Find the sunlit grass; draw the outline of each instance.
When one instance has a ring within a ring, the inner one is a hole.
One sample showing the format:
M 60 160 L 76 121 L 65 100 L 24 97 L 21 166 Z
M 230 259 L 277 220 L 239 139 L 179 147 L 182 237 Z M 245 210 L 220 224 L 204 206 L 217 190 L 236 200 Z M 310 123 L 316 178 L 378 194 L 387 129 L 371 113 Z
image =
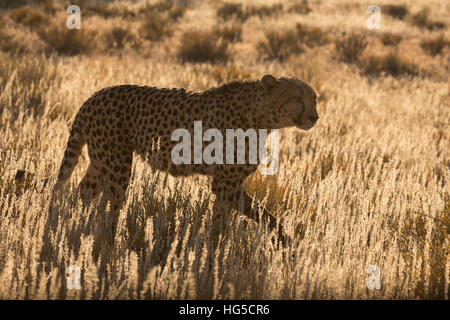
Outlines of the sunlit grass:
M 0 299 L 7 299 L 423 299 L 449 299 L 450 195 L 448 185 L 450 165 L 448 120 L 450 116 L 448 79 L 439 73 L 449 65 L 446 59 L 435 60 L 448 53 L 446 46 L 436 57 L 422 53 L 418 30 L 397 31 L 401 13 L 392 13 L 393 19 L 385 19 L 386 32 L 403 35 L 400 44 L 422 55 L 406 57 L 428 72 L 407 78 L 380 67 L 375 59 L 370 60 L 373 73 L 367 76 L 363 67 L 367 57 L 378 56 L 370 34 L 366 34 L 369 44 L 355 54 L 359 63 L 348 63 L 336 56 L 335 39 L 342 39 L 320 23 L 346 13 L 336 2 L 322 5 L 311 2 L 305 10 L 290 3 L 281 7 L 256 1 L 249 6 L 174 7 L 166 0 L 162 5 L 148 8 L 143 1 L 126 7 L 122 2 L 108 5 L 107 16 L 125 16 L 112 38 L 101 37 L 114 29 L 106 24 L 101 5 L 92 7 L 84 22 L 96 31 L 96 41 L 89 52 L 76 52 L 71 56 L 48 50 L 49 43 L 34 48 L 32 40 L 41 41 L 37 31 L 27 26 L 39 23 L 39 13 L 28 9 L 15 11 L 17 22 L 10 20 L 0 37 L 0 120 Z M 273 245 L 272 235 L 264 228 L 231 211 L 223 238 L 214 250 L 211 232 L 212 196 L 207 177 L 175 178 L 154 170 L 141 160 L 134 161 L 133 180 L 121 217 L 114 249 L 100 247 L 103 262 L 93 260 L 94 243 L 103 237 L 99 215 L 95 215 L 95 206 L 82 210 L 76 187 L 84 173 L 88 158 L 85 150 L 67 189 L 51 204 L 51 189 L 67 141 L 70 125 L 80 105 L 96 90 L 115 84 L 132 83 L 200 90 L 236 79 L 256 79 L 267 73 L 283 76 L 296 75 L 314 86 L 321 95 L 318 106 L 320 120 L 316 127 L 306 132 L 293 128 L 280 131 L 280 171 L 274 176 L 264 176 L 257 172 L 246 180 L 245 189 L 279 218 L 294 242 L 284 250 Z M 242 33 L 236 41 L 229 40 L 229 61 L 179 63 L 178 53 L 185 30 L 201 23 L 201 31 L 216 30 L 216 19 L 240 21 Z M 320 40 L 287 57 L 264 61 L 257 46 L 280 21 L 282 33 L 296 28 L 298 16 L 314 19 L 301 21 L 302 30 L 312 39 Z M 147 10 L 158 12 L 170 21 L 170 31 L 149 40 L 127 25 L 141 26 Z M 373 291 L 366 287 L 368 265 L 377 265 L 381 271 L 382 289 Z M 71 265 L 80 266 L 82 289 L 67 289 L 66 268 Z M 47 29 L 48 40 L 62 43 L 59 35 Z M 46 228 L 51 218 L 56 220 L 56 230 L 50 234 Z M 247 9 L 263 7 L 250 16 Z M 413 10 L 406 6 L 405 22 Z M 196 21 L 200 10 L 204 21 Z M 402 58 L 409 50 L 398 50 Z M 100 48 L 114 48 L 114 53 Z M 354 35 L 362 31 L 354 27 Z M 111 41 L 106 46 L 99 41 Z

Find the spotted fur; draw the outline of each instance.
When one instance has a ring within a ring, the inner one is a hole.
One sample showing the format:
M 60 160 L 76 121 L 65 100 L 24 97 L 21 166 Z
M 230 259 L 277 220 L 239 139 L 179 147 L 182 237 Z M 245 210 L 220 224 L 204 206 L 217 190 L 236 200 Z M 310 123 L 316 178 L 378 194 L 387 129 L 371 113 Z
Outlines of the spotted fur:
M 171 141 L 171 133 L 178 128 L 187 128 L 193 136 L 193 124 L 197 119 L 202 121 L 203 129 L 216 128 L 222 131 L 225 138 L 225 128 L 260 129 L 271 129 L 295 126 L 306 130 L 314 126 L 318 118 L 316 107 L 317 96 L 313 89 L 303 82 L 294 78 L 276 78 L 267 74 L 259 81 L 236 81 L 201 92 L 190 92 L 183 89 L 169 89 L 146 86 L 124 85 L 105 88 L 97 92 L 84 103 L 75 118 L 59 172 L 58 185 L 62 185 L 69 179 L 81 153 L 83 145 L 87 143 L 90 164 L 80 186 L 82 194 L 89 199 L 102 193 L 110 198 L 113 212 L 113 235 L 115 231 L 119 211 L 123 203 L 130 180 L 132 162 L 134 153 L 146 159 L 158 159 L 151 164 L 175 176 L 186 176 L 194 174 L 203 174 L 212 176 L 212 191 L 216 196 L 214 208 L 217 217 L 222 217 L 227 208 L 237 208 L 248 216 L 258 221 L 259 217 L 251 207 L 252 202 L 249 196 L 242 192 L 244 179 L 257 169 L 257 165 L 247 164 L 225 165 L 174 165 L 171 161 L 171 149 L 179 142 Z M 271 214 L 264 210 L 263 218 L 267 220 L 271 229 L 275 228 L 277 222 Z M 243 194 L 244 201 L 242 206 L 238 208 L 235 201 L 238 194 Z

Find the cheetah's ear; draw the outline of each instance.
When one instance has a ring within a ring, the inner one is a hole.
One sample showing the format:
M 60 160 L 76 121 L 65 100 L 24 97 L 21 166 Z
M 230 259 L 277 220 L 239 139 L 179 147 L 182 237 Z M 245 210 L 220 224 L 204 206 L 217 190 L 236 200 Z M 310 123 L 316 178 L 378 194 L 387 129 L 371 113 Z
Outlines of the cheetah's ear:
M 278 85 L 278 81 L 274 76 L 270 75 L 264 75 L 261 80 L 262 85 L 265 90 L 269 93 Z

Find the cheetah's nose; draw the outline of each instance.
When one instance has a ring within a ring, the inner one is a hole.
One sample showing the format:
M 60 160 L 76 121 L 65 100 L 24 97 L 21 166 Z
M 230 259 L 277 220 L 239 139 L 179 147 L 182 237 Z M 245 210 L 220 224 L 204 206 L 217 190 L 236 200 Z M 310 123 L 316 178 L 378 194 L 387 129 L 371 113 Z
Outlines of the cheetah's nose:
M 310 120 L 312 124 L 315 124 L 319 118 L 319 116 L 317 115 L 311 115 L 313 116 L 309 116 L 309 120 Z

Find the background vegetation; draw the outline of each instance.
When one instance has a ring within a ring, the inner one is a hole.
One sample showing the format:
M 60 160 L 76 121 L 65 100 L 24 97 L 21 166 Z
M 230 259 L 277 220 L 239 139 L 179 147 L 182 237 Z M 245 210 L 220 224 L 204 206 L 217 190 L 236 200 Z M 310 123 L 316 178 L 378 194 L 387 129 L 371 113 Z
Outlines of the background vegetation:
M 65 28 L 67 1 L 0 1 L 0 251 L 0 299 L 177 299 L 449 299 L 450 194 L 449 189 L 450 155 L 449 35 L 450 4 L 442 0 L 381 2 L 381 30 L 366 29 L 367 9 L 371 1 L 246 1 L 244 5 L 233 1 L 70 1 L 82 8 L 81 30 L 69 30 Z M 202 90 L 234 79 L 256 79 L 267 73 L 302 78 L 320 92 L 319 124 L 307 133 L 294 128 L 281 131 L 280 171 L 276 176 L 264 177 L 257 174 L 247 179 L 246 188 L 282 219 L 286 230 L 296 241 L 284 250 L 274 246 L 268 231 L 232 213 L 226 236 L 215 251 L 210 238 L 211 196 L 207 177 L 176 179 L 154 171 L 140 159 L 136 159 L 127 204 L 122 213 L 114 251 L 103 251 L 102 262 L 94 262 L 91 254 L 94 238 L 103 236 L 94 222 L 87 220 L 94 208 L 81 210 L 76 188 L 86 168 L 88 156 L 84 153 L 67 192 L 50 207 L 51 187 L 64 151 L 72 120 L 81 104 L 97 90 L 110 85 L 129 83 Z M 77 264 L 81 269 L 81 290 L 69 290 L 66 285 L 66 267 Z M 381 290 L 371 290 L 366 287 L 368 265 L 377 265 L 381 271 Z M 50 218 L 56 215 L 58 228 L 53 234 L 45 228 Z M 17 170 L 25 170 L 28 174 L 16 175 Z

